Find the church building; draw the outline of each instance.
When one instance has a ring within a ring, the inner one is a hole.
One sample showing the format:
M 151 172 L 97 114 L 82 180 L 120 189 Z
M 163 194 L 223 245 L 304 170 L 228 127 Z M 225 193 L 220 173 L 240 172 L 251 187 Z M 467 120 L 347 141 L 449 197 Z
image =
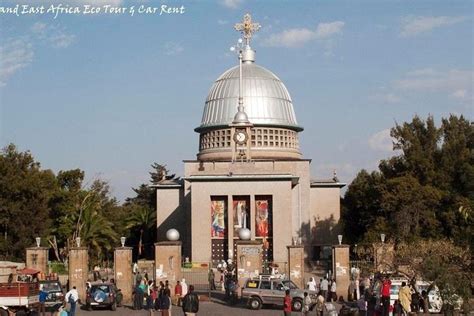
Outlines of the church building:
M 235 29 L 242 33 L 243 38 L 236 52 L 240 64 L 225 71 L 212 85 L 205 101 L 201 123 L 194 129 L 199 135 L 199 150 L 196 159 L 184 161 L 184 178 L 177 180 L 164 180 L 157 185 L 157 219 L 158 241 L 165 241 L 167 229 L 176 228 L 179 232 L 183 247 L 183 256 L 194 262 L 211 262 L 215 265 L 223 260 L 235 259 L 235 242 L 240 239 L 242 229 L 249 229 L 250 240 L 261 240 L 266 260 L 279 264 L 287 261 L 287 245 L 303 244 L 308 260 L 318 259 L 322 246 L 338 240 L 327 240 L 331 229 L 340 219 L 340 190 L 345 185 L 336 179 L 312 180 L 310 173 L 311 160 L 303 157 L 299 142 L 303 127 L 298 124 L 291 97 L 283 82 L 272 72 L 256 63 L 256 53 L 250 46 L 252 36 L 261 26 L 253 22 L 247 13 L 242 22 L 235 25 Z

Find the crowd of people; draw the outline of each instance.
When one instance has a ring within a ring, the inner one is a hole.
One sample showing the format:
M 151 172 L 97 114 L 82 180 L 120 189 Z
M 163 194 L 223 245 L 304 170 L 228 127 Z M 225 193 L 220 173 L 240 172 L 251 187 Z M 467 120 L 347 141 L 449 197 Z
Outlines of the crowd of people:
M 197 294 L 195 293 L 193 284 L 188 286 L 184 278 L 183 280 L 177 282 L 173 290 L 168 280 L 156 282 L 149 279 L 147 273 L 142 276 L 139 272 L 135 272 L 135 284 L 133 294 L 133 310 L 139 310 L 143 309 L 150 310 L 154 310 L 165 316 L 171 315 L 171 309 L 173 305 L 180 306 L 185 314 L 186 315 L 195 315 L 199 309 L 199 299 Z

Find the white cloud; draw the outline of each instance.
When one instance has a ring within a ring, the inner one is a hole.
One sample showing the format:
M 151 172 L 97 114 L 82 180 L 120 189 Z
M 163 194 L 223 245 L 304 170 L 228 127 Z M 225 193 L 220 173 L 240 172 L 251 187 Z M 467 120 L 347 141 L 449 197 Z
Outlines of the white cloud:
M 390 129 L 385 129 L 383 130 L 378 132 L 370 136 L 369 141 L 368 139 L 368 144 L 371 149 L 377 151 L 390 152 L 393 150 L 393 146 L 392 139 L 390 135 Z
M 333 21 L 335 22 L 323 23 L 319 23 L 315 30 L 313 30 L 306 28 L 296 28 L 285 30 L 279 33 L 273 34 L 262 43 L 266 46 L 279 47 L 279 46 L 288 47 L 296 47 L 301 46 L 312 40 L 321 40 L 328 39 L 337 34 L 341 34 L 345 23 L 341 21 Z
M 399 36 L 406 37 L 411 37 L 416 36 L 422 33 L 428 32 L 432 30 L 443 26 L 447 26 L 459 23 L 465 21 L 467 17 L 459 16 L 460 17 L 440 16 L 436 17 L 430 16 L 419 16 L 417 17 L 411 16 L 402 19 L 402 28 Z
M 459 89 L 461 90 L 457 90 L 451 94 L 451 96 L 457 99 L 465 99 L 467 96 L 467 90 L 463 89 Z
M 370 99 L 378 102 L 387 103 L 391 103 L 389 104 L 397 103 L 401 101 L 401 97 L 391 92 L 387 92 L 389 93 L 378 93 L 373 95 L 368 98 Z
M 338 34 L 342 33 L 342 30 L 345 24 L 344 22 L 340 21 L 333 21 L 335 22 L 323 23 L 319 23 L 316 29 L 315 35 L 317 39 L 323 39 L 328 38 L 336 34 Z
M 449 94 L 453 94 L 457 91 L 465 90 L 467 94 L 472 94 L 472 86 L 474 74 L 473 70 L 463 70 L 453 69 L 446 71 L 437 71 L 433 69 L 422 69 L 413 71 L 406 74 L 405 78 L 395 81 L 394 86 L 401 90 L 407 90 L 425 92 L 446 92 Z
M 34 54 L 31 43 L 29 43 L 21 39 L 7 41 L 0 46 L 0 87 L 5 86 L 9 78 L 21 69 L 27 66 L 32 62 Z
M 53 25 L 49 25 L 45 23 L 37 22 L 31 27 L 31 31 L 40 39 L 48 41 L 53 47 L 58 48 L 65 48 L 69 46 L 73 43 L 75 39 L 75 35 L 69 34 L 63 29 L 57 26 Z
M 184 48 L 178 43 L 172 42 L 168 42 L 164 44 L 164 52 L 165 54 L 170 56 L 179 54 L 184 51 Z
M 237 9 L 243 1 L 244 0 L 221 0 L 220 3 L 224 6 L 231 9 Z

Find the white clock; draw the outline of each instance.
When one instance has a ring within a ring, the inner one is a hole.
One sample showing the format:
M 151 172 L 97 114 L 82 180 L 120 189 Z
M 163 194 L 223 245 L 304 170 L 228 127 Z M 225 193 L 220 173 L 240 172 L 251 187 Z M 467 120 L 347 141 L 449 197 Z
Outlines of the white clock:
M 236 131 L 233 138 L 234 138 L 234 140 L 237 144 L 242 145 L 246 143 L 248 136 L 246 132 L 244 131 Z

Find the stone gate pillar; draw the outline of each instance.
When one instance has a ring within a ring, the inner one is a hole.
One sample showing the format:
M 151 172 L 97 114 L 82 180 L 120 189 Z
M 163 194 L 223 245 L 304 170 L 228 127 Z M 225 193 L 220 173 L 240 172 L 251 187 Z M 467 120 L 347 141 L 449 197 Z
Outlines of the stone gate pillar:
M 304 246 L 300 245 L 295 245 L 293 246 L 287 246 L 288 252 L 288 273 L 291 281 L 292 281 L 301 289 L 305 289 L 304 278 Z
M 48 260 L 49 260 L 48 256 L 49 248 L 47 247 L 28 247 L 30 248 L 26 248 L 26 267 L 28 268 L 32 268 L 41 271 L 42 274 L 46 275 L 49 273 L 48 268 Z
M 350 283 L 350 276 L 349 253 L 349 245 L 342 244 L 333 246 L 332 251 L 332 258 L 333 276 L 336 281 L 336 292 L 338 299 L 341 295 L 346 301 L 348 298 L 348 291 Z
M 69 266 L 69 286 L 70 290 L 74 285 L 78 292 L 81 302 L 85 303 L 86 287 L 86 283 L 88 278 L 88 274 L 89 268 L 88 263 L 89 259 L 88 254 L 88 247 L 72 247 L 69 252 L 69 258 L 68 256 Z
M 155 280 L 157 284 L 162 281 L 168 280 L 171 288 L 173 290 L 177 280 L 181 281 L 182 276 L 181 271 L 181 266 L 182 260 L 181 251 L 182 245 L 181 241 L 164 241 L 155 243 L 155 269 L 154 273 L 155 277 Z
M 244 286 L 245 281 L 249 278 L 258 276 L 262 269 L 262 241 L 258 240 L 250 241 L 246 241 L 240 240 L 236 242 L 237 249 L 236 252 L 236 270 L 239 283 L 241 287 Z
M 119 247 L 115 249 L 114 256 L 114 276 L 116 285 L 118 289 L 120 289 L 123 295 L 123 303 L 130 303 L 132 300 L 133 283 L 132 264 L 132 247 Z

